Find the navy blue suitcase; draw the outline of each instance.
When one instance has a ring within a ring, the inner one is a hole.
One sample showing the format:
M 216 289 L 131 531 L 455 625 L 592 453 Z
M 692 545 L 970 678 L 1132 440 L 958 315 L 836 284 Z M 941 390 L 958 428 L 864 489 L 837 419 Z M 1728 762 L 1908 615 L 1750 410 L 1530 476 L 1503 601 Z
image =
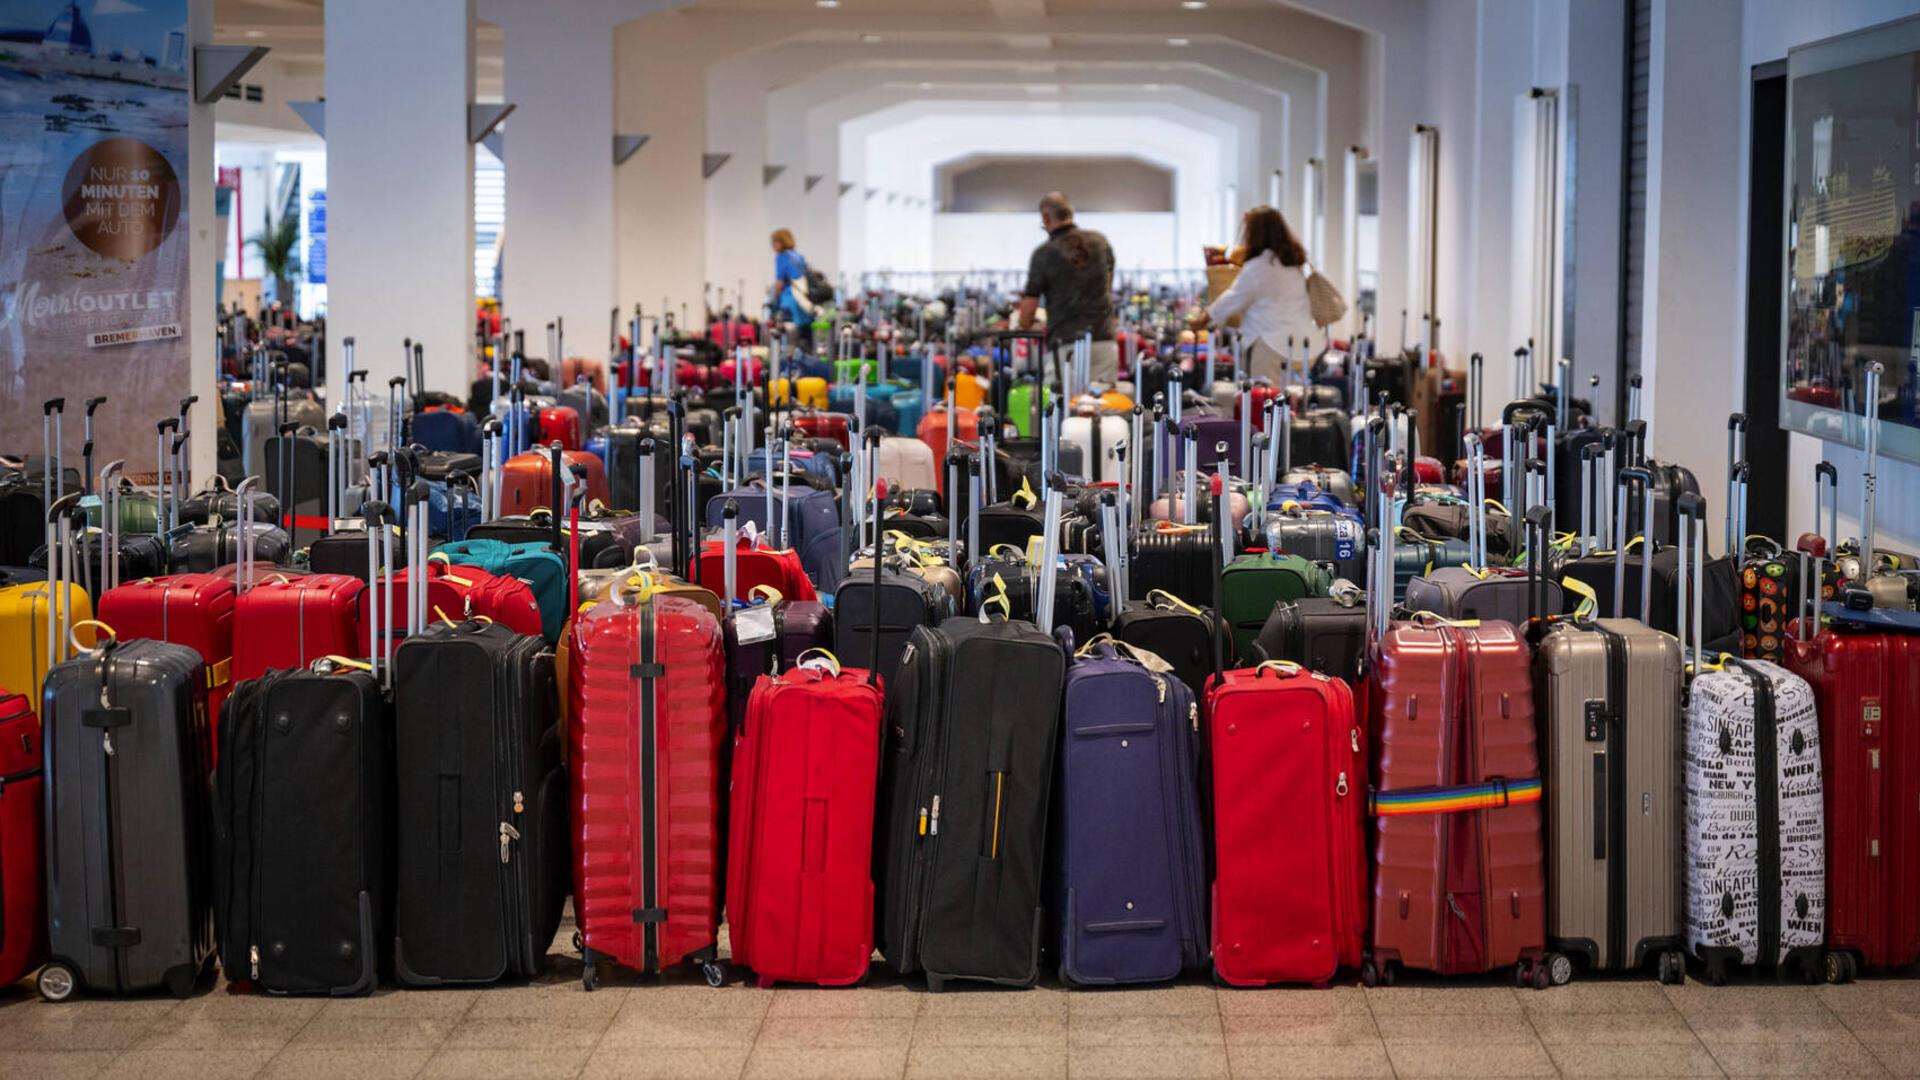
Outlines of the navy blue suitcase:
M 769 529 L 767 489 L 757 483 L 716 495 L 707 501 L 705 514 L 707 529 L 719 529 L 727 502 L 737 502 L 742 528 L 749 523 L 774 542 L 799 552 L 803 569 L 819 591 L 829 593 L 836 591 L 845 573 L 845 558 L 842 548 L 842 529 L 838 497 L 834 492 L 793 485 L 788 495 L 786 535 L 782 538 Z M 772 500 L 777 514 L 783 492 L 776 487 Z
M 1058 957 L 1062 982 L 1078 985 L 1160 982 L 1207 963 L 1207 890 L 1198 788 L 1197 706 L 1191 690 L 1173 672 L 1150 670 L 1131 648 L 1102 641 L 1089 647 L 1069 666 L 1064 693 L 1065 728 L 1057 781 L 1057 864 Z
M 414 443 L 429 450 L 453 453 L 479 454 L 481 450 L 480 429 L 475 416 L 470 413 L 439 409 L 420 413 L 412 418 L 410 431 Z

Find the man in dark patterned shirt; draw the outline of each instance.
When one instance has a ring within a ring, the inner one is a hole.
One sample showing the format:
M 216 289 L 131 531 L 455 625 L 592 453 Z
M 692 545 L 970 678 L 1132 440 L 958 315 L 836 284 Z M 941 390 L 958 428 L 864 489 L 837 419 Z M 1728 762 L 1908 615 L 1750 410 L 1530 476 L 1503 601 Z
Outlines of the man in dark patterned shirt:
M 1018 327 L 1031 328 L 1043 297 L 1048 317 L 1048 337 L 1063 367 L 1070 362 L 1073 344 L 1087 335 L 1092 335 L 1091 382 L 1109 388 L 1117 382 L 1118 360 L 1112 290 L 1115 260 L 1105 235 L 1075 225 L 1071 203 L 1059 192 L 1050 192 L 1040 202 L 1041 223 L 1050 238 L 1034 250 L 1018 313 Z

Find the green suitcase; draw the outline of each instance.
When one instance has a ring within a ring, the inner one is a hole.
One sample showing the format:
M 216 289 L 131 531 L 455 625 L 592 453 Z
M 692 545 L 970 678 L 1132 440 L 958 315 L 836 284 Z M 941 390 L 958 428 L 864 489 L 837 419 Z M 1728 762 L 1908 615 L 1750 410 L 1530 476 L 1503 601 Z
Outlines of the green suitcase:
M 1015 425 L 1019 438 L 1035 438 L 1032 428 L 1033 412 L 1032 397 L 1034 384 L 1030 382 L 1022 382 L 1011 387 L 1008 393 L 1008 418 Z M 1053 399 L 1050 386 L 1044 393 L 1042 399 L 1042 409 L 1049 407 Z
M 1234 654 L 1242 664 L 1249 663 L 1253 644 L 1276 604 L 1330 595 L 1331 577 L 1326 568 L 1299 556 L 1259 552 L 1238 556 L 1222 570 L 1221 614 L 1231 631 Z

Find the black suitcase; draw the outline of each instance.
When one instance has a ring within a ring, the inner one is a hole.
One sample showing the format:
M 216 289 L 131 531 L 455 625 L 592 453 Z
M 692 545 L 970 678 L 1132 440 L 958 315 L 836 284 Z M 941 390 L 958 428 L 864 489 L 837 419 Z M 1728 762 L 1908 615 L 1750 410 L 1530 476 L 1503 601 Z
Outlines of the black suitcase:
M 890 686 L 910 635 L 919 627 L 937 625 L 955 613 L 952 597 L 945 588 L 918 575 L 889 565 L 883 568 L 877 584 L 871 571 L 853 571 L 843 580 L 834 598 L 835 653 L 854 662 L 865 662 L 877 655 L 879 672 L 886 684 Z M 876 655 L 873 649 L 876 603 L 879 607 L 880 646 Z
M 217 487 L 204 488 L 190 498 L 183 500 L 177 510 L 177 523 L 185 525 L 204 525 L 217 518 L 226 521 L 237 521 L 240 515 L 240 500 L 238 494 L 225 484 L 223 479 Z M 257 521 L 272 523 L 281 518 L 281 503 L 276 496 L 267 491 L 249 491 L 253 518 Z M 323 481 L 325 464 L 323 443 L 319 471 L 314 475 Z
M 121 535 L 117 545 L 118 581 L 128 582 L 168 574 L 170 563 L 167 546 L 156 536 L 144 534 Z M 105 587 L 105 560 L 106 543 L 101 533 L 93 532 L 75 541 L 79 554 L 73 579 L 97 601 Z M 33 552 L 29 565 L 44 572 L 48 568 L 47 551 L 44 546 Z
M 221 566 L 239 562 L 243 534 L 237 525 L 223 521 L 216 524 L 183 527 L 168 534 L 165 564 L 169 573 L 210 573 Z M 290 562 L 292 551 L 291 541 L 285 529 L 263 522 L 255 522 L 253 526 L 254 561 L 285 565 Z M 358 553 L 361 566 L 365 564 L 364 536 Z M 130 579 L 123 574 L 122 580 Z
M 214 953 L 207 781 L 211 745 L 205 698 L 206 669 L 193 648 L 152 640 L 137 640 L 83 653 L 49 671 L 44 692 L 44 774 L 47 784 L 46 850 L 49 911 L 49 960 L 38 980 L 39 990 L 50 1000 L 63 1000 L 79 988 L 126 994 L 163 988 L 178 998 L 190 995 Z
M 1355 596 L 1353 604 L 1332 598 L 1311 598 L 1277 603 L 1254 641 L 1255 659 L 1290 661 L 1318 673 L 1354 682 L 1361 676 L 1366 648 L 1366 609 Z
M 996 620 L 985 624 L 970 615 L 913 631 L 889 692 L 876 827 L 876 945 L 890 968 L 901 974 L 925 972 L 929 990 L 942 990 L 948 979 L 972 979 L 1012 986 L 1031 986 L 1039 978 L 1043 920 L 1045 844 L 1065 673 L 1065 656 L 1059 642 L 1030 623 Z
M 1289 456 L 1287 467 L 1296 468 L 1313 466 L 1343 470 L 1348 464 L 1351 434 L 1348 415 L 1342 409 L 1310 408 L 1290 421 Z
M 1043 530 L 1044 516 L 1038 506 L 1030 507 L 1012 502 L 1004 501 L 982 508 L 978 514 L 978 555 L 987 556 L 1002 546 L 1011 546 L 1024 554 L 1031 538 L 1040 536 Z
M 1133 534 L 1128 584 L 1129 599 L 1144 600 L 1155 590 L 1165 591 L 1184 601 L 1196 604 L 1213 596 L 1216 557 L 1209 529 L 1166 529 L 1159 523 L 1149 523 Z
M 436 622 L 409 638 L 395 651 L 396 874 L 394 968 L 398 981 L 410 986 L 492 982 L 508 976 L 528 977 L 538 973 L 560 918 L 570 873 L 567 839 L 568 781 L 561 754 L 554 658 L 539 638 L 518 635 L 502 626 L 472 620 L 455 624 Z
M 391 956 L 393 889 L 393 725 L 389 700 L 375 675 L 324 662 L 313 671 L 278 671 L 239 684 L 226 703 L 219 729 L 220 754 L 213 785 L 215 809 L 215 899 L 222 965 L 230 982 L 251 982 L 268 992 L 349 995 L 371 993 Z
M 1116 640 L 1153 653 L 1171 665 L 1176 676 L 1196 693 L 1196 701 L 1203 700 L 1207 682 L 1219 666 L 1218 661 L 1228 649 L 1225 627 L 1207 610 L 1161 593 L 1146 601 L 1126 602 L 1112 622 L 1109 631 Z

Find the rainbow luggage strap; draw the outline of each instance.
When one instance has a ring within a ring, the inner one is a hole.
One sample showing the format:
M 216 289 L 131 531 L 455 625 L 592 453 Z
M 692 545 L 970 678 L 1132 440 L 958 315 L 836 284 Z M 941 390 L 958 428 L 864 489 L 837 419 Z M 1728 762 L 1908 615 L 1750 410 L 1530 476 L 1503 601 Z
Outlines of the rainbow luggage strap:
M 1370 793 L 1369 812 L 1374 816 L 1394 816 L 1418 814 L 1441 814 L 1498 808 L 1541 801 L 1543 791 L 1542 780 L 1538 777 L 1517 780 L 1497 779 L 1470 785 L 1420 787 Z

